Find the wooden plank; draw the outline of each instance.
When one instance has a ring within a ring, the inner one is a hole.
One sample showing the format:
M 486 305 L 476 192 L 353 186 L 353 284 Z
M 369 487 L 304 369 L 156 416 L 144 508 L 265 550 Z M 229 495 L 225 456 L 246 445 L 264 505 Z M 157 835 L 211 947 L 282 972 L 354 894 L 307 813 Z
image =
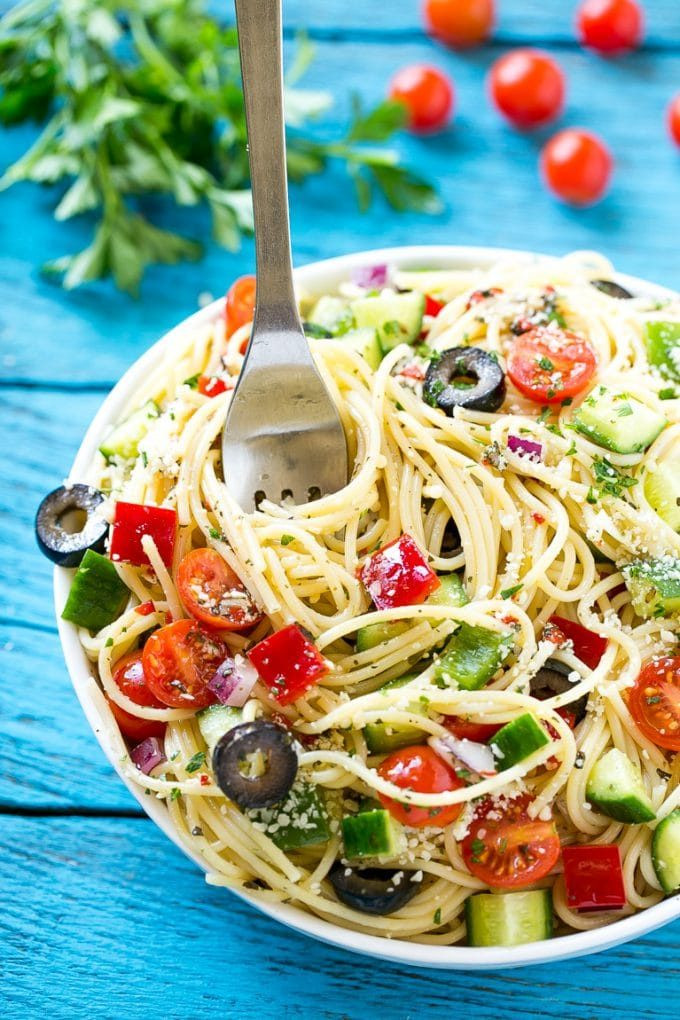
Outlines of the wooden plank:
M 148 822 L 124 819 L 35 819 L 4 817 L 0 838 L 4 864 L 3 905 L 0 923 L 11 982 L 5 986 L 4 1018 L 23 1020 L 40 1000 L 41 1013 L 56 1019 L 87 1016 L 91 1020 L 125 1016 L 126 1020 L 164 1019 L 281 1016 L 295 1020 L 318 1017 L 328 1020 L 355 1020 L 373 1015 L 389 1020 L 449 1014 L 453 1002 L 459 1016 L 506 1016 L 511 994 L 513 1015 L 523 1020 L 540 1020 L 550 1014 L 565 1020 L 667 1017 L 676 993 L 677 969 L 670 964 L 680 949 L 680 922 L 629 946 L 590 959 L 500 973 L 434 973 L 368 960 L 314 942 L 285 930 L 225 892 L 205 885 L 197 869 Z M 261 1003 L 266 988 L 267 1008 Z
M 618 169 L 613 192 L 605 202 L 591 210 L 569 210 L 555 203 L 538 183 L 537 150 L 546 133 L 524 137 L 505 127 L 485 99 L 483 79 L 492 55 L 485 50 L 464 56 L 433 50 L 430 42 L 415 36 L 413 41 L 392 44 L 322 43 L 307 82 L 314 88 L 333 83 L 339 101 L 327 129 L 332 135 L 347 116 L 347 95 L 356 89 L 370 102 L 380 99 L 396 66 L 433 57 L 454 76 L 459 94 L 456 127 L 437 138 L 415 139 L 405 134 L 396 142 L 408 161 L 440 185 L 446 212 L 437 218 L 389 213 L 379 201 L 367 216 L 357 215 L 344 174 L 338 169 L 291 191 L 294 248 L 297 263 L 384 244 L 457 242 L 525 247 L 554 252 L 586 247 L 603 249 L 627 271 L 646 274 L 668 284 L 676 284 L 680 267 L 676 238 L 680 230 L 680 206 L 676 200 L 680 170 L 676 153 L 667 140 L 663 114 L 674 82 L 680 80 L 680 54 L 638 55 L 624 62 L 604 62 L 570 50 L 559 54 L 570 79 L 569 107 L 563 123 L 579 123 L 602 132 L 617 155 Z M 148 276 L 140 303 L 120 295 L 103 283 L 67 295 L 37 274 L 40 261 L 86 243 L 86 223 L 55 225 L 49 213 L 50 192 L 26 186 L 0 195 L 0 215 L 5 226 L 0 275 L 1 380 L 74 383 L 109 383 L 165 329 L 196 308 L 200 293 L 221 294 L 230 278 L 252 269 L 252 245 L 248 242 L 239 256 L 212 248 L 207 259 L 196 265 L 154 269 Z M 185 214 L 184 223 L 193 234 L 207 235 L 204 220 Z M 27 134 L 9 133 L 8 158 L 19 152 Z M 654 174 L 654 188 L 649 187 L 650 169 Z
M 83 714 L 69 680 L 57 635 L 4 624 L 0 626 L 0 668 L 3 682 L 0 686 L 0 728 L 4 736 L 0 746 L 0 805 L 7 807 L 28 806 L 34 809 L 58 809 L 138 810 L 138 806 L 106 760 Z

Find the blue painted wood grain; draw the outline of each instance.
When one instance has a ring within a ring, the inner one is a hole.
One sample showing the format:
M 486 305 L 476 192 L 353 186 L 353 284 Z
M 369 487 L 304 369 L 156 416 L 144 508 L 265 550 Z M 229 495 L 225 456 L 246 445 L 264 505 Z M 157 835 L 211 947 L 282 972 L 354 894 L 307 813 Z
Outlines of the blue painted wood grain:
M 459 1015 L 575 1018 L 675 1016 L 680 922 L 626 947 L 586 960 L 495 975 L 435 975 L 362 960 L 289 934 L 222 891 L 208 889 L 193 866 L 146 820 L 104 760 L 70 689 L 51 614 L 51 569 L 33 548 L 32 519 L 40 495 L 59 483 L 103 394 L 127 366 L 162 332 L 196 307 L 200 293 L 219 294 L 232 277 L 252 268 L 252 243 L 233 256 L 211 247 L 202 264 L 152 270 L 136 303 L 101 283 L 67 295 L 39 274 L 41 261 L 87 243 L 87 220 L 56 226 L 50 217 L 55 191 L 25 186 L 0 195 L 0 873 L 0 1014 L 4 1017 L 126 1019 L 261 1016 L 397 1019 Z M 346 120 L 351 89 L 373 102 L 381 97 L 396 66 L 416 60 L 433 61 L 453 74 L 457 92 L 456 124 L 441 137 L 422 141 L 403 134 L 396 143 L 413 165 L 439 182 L 446 207 L 440 217 L 396 216 L 378 202 L 366 217 L 357 215 L 341 170 L 291 190 L 293 241 L 297 263 L 382 244 L 440 242 L 506 245 L 558 252 L 578 247 L 600 247 L 623 269 L 677 286 L 680 267 L 680 156 L 666 140 L 663 113 L 669 98 L 680 86 L 680 3 L 676 0 L 647 0 L 648 44 L 641 52 L 618 62 L 603 61 L 576 48 L 571 27 L 575 4 L 527 0 L 501 0 L 498 32 L 492 44 L 470 54 L 453 54 L 424 37 L 415 0 L 350 5 L 344 0 L 284 0 L 288 52 L 298 29 L 307 26 L 318 50 L 307 84 L 333 91 L 337 105 L 317 128 L 324 135 L 338 134 Z M 563 123 L 580 123 L 603 133 L 616 153 L 617 173 L 610 198 L 593 210 L 576 212 L 557 205 L 538 185 L 536 159 L 544 134 L 519 136 L 502 124 L 484 97 L 484 78 L 492 60 L 517 41 L 546 46 L 565 67 L 571 88 Z M 34 132 L 24 128 L 0 134 L 2 168 L 21 152 Z M 185 213 L 166 217 L 205 238 L 207 222 Z

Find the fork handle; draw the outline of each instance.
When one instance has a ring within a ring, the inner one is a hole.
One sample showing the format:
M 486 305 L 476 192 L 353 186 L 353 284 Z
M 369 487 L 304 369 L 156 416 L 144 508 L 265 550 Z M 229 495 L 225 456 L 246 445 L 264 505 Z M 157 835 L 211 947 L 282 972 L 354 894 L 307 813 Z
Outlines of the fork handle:
M 285 126 L 284 122 L 281 0 L 235 0 L 249 151 L 249 157 L 254 216 L 257 283 L 256 303 L 252 338 L 273 331 L 286 330 L 304 336 L 297 308 L 293 284 L 287 188 Z

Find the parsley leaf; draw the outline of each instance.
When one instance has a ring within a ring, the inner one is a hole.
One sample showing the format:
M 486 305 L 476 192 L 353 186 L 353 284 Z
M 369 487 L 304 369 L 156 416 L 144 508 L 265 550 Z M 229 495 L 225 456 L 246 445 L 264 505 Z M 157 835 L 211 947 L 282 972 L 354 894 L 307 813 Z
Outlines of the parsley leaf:
M 518 592 L 523 588 L 523 584 L 520 583 L 516 585 L 507 589 L 501 590 L 500 595 L 501 599 L 508 599 Z
M 599 485 L 600 494 L 608 495 L 617 498 L 621 498 L 625 489 L 632 488 L 637 484 L 637 480 L 621 471 L 605 457 L 596 456 L 593 460 L 593 471 L 595 478 Z
M 286 546 L 290 544 L 295 541 L 295 536 L 289 534 L 285 534 L 281 536 L 280 543 L 282 546 Z
M 203 751 L 197 751 L 187 763 L 185 768 L 188 773 L 193 773 L 199 770 L 205 762 L 206 758 L 206 753 Z

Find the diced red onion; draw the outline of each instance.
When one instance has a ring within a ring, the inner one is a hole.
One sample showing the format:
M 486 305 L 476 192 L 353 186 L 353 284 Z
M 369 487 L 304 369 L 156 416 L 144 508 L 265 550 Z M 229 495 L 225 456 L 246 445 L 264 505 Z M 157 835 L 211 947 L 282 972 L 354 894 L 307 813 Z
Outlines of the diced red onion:
M 474 772 L 483 776 L 495 775 L 497 771 L 492 750 L 488 745 L 472 741 L 465 738 L 459 739 L 452 735 L 444 737 L 431 737 L 428 742 L 434 751 L 452 767 L 456 768 L 456 758 Z
M 542 461 L 543 451 L 542 444 L 536 441 L 512 435 L 509 435 L 507 444 L 509 449 L 520 456 L 526 456 L 533 460 L 538 461 Z
M 155 767 L 166 760 L 162 747 L 158 738 L 154 737 L 150 737 L 145 739 L 133 748 L 130 753 L 131 760 L 142 773 L 149 775 Z
M 221 703 L 233 707 L 242 707 L 248 699 L 258 678 L 258 672 L 247 659 L 237 654 L 235 659 L 227 658 L 219 667 L 208 685 Z
M 388 268 L 386 264 L 360 267 L 353 271 L 351 279 L 356 285 L 369 290 L 374 289 L 379 289 L 387 286 L 388 278 Z

